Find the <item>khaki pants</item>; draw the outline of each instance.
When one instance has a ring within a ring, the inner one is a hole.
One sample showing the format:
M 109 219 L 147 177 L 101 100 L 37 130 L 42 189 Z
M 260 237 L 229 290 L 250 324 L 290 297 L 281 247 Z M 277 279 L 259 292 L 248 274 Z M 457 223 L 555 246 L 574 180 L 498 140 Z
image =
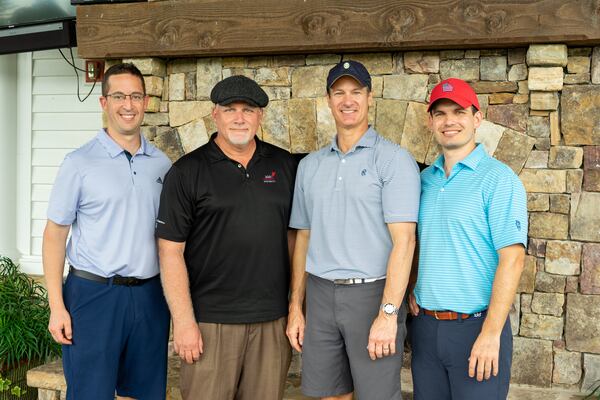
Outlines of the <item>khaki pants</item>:
M 247 324 L 228 324 L 198 323 L 202 335 L 204 352 L 198 361 L 191 365 L 183 362 L 181 366 L 181 392 L 183 400 L 279 400 L 283 397 L 286 378 L 291 359 L 291 349 L 285 333 L 286 316 L 275 321 Z

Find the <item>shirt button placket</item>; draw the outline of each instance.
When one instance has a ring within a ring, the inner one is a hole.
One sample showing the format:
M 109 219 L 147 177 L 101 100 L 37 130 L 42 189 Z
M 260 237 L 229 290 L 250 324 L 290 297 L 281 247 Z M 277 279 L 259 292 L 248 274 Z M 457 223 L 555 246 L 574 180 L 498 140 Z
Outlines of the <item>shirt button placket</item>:
M 345 164 L 347 160 L 343 157 L 338 165 L 337 177 L 335 185 L 335 190 L 337 191 L 342 190 L 342 183 L 343 179 L 342 174 L 343 176 L 342 168 Z

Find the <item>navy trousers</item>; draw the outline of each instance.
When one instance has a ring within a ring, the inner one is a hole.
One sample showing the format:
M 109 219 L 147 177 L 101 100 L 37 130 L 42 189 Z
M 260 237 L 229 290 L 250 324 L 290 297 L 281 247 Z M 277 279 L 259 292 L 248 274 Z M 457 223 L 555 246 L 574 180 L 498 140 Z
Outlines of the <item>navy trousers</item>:
M 508 317 L 501 334 L 499 358 L 499 371 L 497 376 L 491 376 L 489 380 L 478 381 L 468 375 L 469 356 L 473 345 L 481 330 L 485 317 L 485 313 L 476 314 L 465 320 L 441 321 L 432 316 L 426 315 L 422 311 L 419 315 L 413 318 L 410 327 L 410 331 L 412 347 L 412 360 L 411 364 L 414 388 L 414 400 L 505 400 L 508 394 L 512 356 L 512 333 Z
M 71 316 L 73 335 L 73 345 L 63 345 L 63 366 L 67 383 L 67 400 L 113 400 L 115 394 L 143 400 L 163 400 L 166 395 L 167 352 L 170 316 L 158 276 L 140 286 L 124 286 L 100 283 L 88 280 L 69 274 L 63 288 L 63 294 L 65 305 Z

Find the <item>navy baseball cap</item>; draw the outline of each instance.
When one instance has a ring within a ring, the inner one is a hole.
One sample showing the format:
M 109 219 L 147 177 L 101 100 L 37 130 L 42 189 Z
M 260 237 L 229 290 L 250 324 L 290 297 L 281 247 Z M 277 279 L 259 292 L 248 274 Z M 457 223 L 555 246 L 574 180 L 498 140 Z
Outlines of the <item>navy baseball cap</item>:
M 334 66 L 329 72 L 327 79 L 327 90 L 329 90 L 334 83 L 340 78 L 344 76 L 350 76 L 356 80 L 364 87 L 366 86 L 370 91 L 372 87 L 371 82 L 371 77 L 365 66 L 360 62 L 352 60 L 345 60 Z

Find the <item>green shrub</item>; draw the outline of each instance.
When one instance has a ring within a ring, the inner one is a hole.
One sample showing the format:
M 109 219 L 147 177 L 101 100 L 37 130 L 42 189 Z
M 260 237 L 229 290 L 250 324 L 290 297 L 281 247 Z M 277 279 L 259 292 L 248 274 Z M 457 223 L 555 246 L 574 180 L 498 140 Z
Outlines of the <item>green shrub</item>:
M 49 307 L 45 288 L 19 269 L 9 258 L 0 257 L 0 373 L 8 378 L 2 380 L 2 391 L 6 393 L 9 389 L 15 397 L 20 397 L 19 391 L 23 392 L 25 381 L 24 372 L 30 367 L 36 366 L 56 356 L 60 356 L 61 350 L 60 345 L 53 340 L 47 329 L 49 317 Z M 4 398 L 1 392 L 0 398 Z

